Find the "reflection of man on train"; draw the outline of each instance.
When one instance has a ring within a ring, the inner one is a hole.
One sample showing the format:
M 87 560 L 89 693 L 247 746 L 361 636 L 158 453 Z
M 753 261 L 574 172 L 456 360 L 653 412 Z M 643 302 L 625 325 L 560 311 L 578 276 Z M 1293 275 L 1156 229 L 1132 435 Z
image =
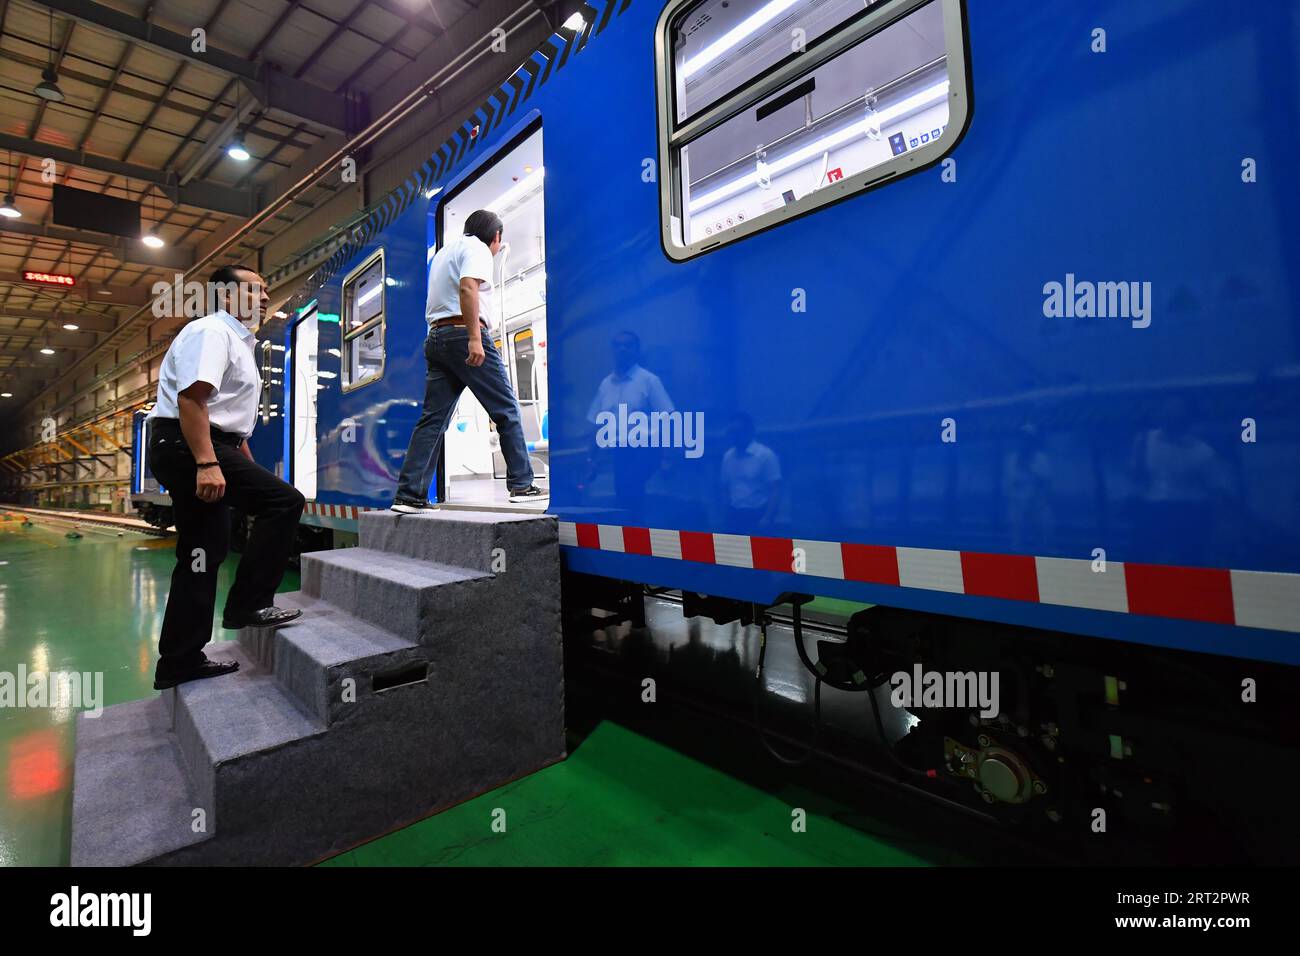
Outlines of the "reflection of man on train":
M 416 512 L 429 507 L 426 496 L 451 415 L 466 386 L 482 405 L 497 428 L 506 465 L 509 501 L 518 502 L 546 499 L 549 495 L 535 484 L 518 403 L 503 362 L 492 341 L 490 298 L 493 286 L 493 258 L 502 246 L 503 220 L 489 210 L 477 210 L 465 220 L 464 234 L 449 241 L 436 253 L 430 267 L 426 315 L 429 331 L 424 346 L 427 376 L 423 408 L 409 442 L 392 509 L 401 512 Z
M 1163 400 L 1157 414 L 1158 425 L 1141 432 L 1135 441 L 1132 456 L 1134 475 L 1140 490 L 1142 514 L 1138 523 L 1138 535 L 1148 543 L 1160 541 L 1191 528 L 1200 528 L 1203 535 L 1213 531 L 1204 527 L 1207 505 L 1230 496 L 1231 484 L 1227 467 L 1213 447 L 1194 433 L 1189 425 L 1191 412 L 1185 400 L 1177 396 Z
M 607 412 L 621 420 L 636 412 L 647 414 L 673 412 L 675 408 L 659 377 L 640 365 L 641 345 L 639 337 L 633 332 L 625 330 L 616 334 L 611 341 L 614 369 L 600 383 L 589 407 L 587 421 L 597 427 L 600 414 Z M 652 447 L 617 447 L 606 451 L 611 454 L 616 496 L 621 507 L 635 510 L 643 503 L 647 484 L 658 468 L 662 459 L 662 449 Z M 599 450 L 597 439 L 593 437 L 591 452 L 591 471 L 594 475 Z
M 722 458 L 719 476 L 726 509 L 726 526 L 736 530 L 769 526 L 774 522 L 780 500 L 781 467 L 778 457 L 769 447 L 755 440 L 753 420 L 746 414 L 739 413 L 733 416 L 727 430 L 728 448 Z

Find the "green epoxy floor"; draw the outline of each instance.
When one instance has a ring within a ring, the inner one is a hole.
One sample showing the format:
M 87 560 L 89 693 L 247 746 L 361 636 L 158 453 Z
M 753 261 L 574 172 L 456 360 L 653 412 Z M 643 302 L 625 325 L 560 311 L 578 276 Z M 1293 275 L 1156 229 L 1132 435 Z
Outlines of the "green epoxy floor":
M 563 762 L 328 861 L 327 866 L 419 865 L 913 865 L 933 860 L 837 821 L 849 809 L 822 797 L 790 787 L 773 792 L 755 787 L 609 721 L 601 721 Z M 21 526 L 21 519 L 0 515 L 0 670 L 103 672 L 103 705 L 151 696 L 156 636 L 173 561 L 171 539 L 93 534 L 71 541 L 63 528 Z M 72 709 L 0 709 L 0 865 L 62 865 L 68 861 L 74 738 Z M 792 831 L 792 808 L 807 810 L 806 832 Z M 219 609 L 233 572 L 233 558 L 223 569 Z M 497 810 L 504 811 L 505 833 L 492 829 Z M 297 574 L 289 573 L 282 590 L 297 589 Z M 213 625 L 218 640 L 228 633 Z

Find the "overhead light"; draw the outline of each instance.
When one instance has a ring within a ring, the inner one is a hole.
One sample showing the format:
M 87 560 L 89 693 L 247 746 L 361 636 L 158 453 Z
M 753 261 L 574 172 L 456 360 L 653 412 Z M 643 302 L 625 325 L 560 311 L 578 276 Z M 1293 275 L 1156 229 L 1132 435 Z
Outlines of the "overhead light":
M 47 346 L 40 349 L 40 353 L 46 355 L 51 355 L 55 354 L 55 350 Z
M 585 18 L 579 13 L 574 13 L 564 21 L 563 27 L 575 31 L 580 31 L 585 27 L 586 23 Z
M 144 245 L 154 249 L 161 248 L 165 245 L 165 241 L 160 237 L 151 229 L 144 234 L 141 240 Z
M 51 102 L 62 102 L 67 98 L 57 83 L 57 75 L 53 68 L 49 67 L 44 70 L 42 76 L 42 81 L 35 86 L 34 91 L 41 98 Z
M 683 78 L 687 78 L 709 65 L 780 15 L 795 5 L 800 0 L 774 0 L 747 18 L 716 41 L 706 46 L 701 52 L 690 58 L 683 65 L 681 71 Z
M 103 296 L 110 297 L 114 294 L 109 290 L 101 289 L 95 294 Z
M 13 398 L 13 393 L 5 391 L 7 392 L 0 392 L 0 398 Z
M 235 139 L 229 144 L 226 150 L 228 156 L 240 162 L 245 162 L 249 160 L 251 156 L 246 147 L 242 135 L 237 135 Z
M 277 311 L 273 314 L 275 318 L 287 318 L 287 314 L 283 311 Z
M 22 212 L 15 207 L 13 194 L 5 194 L 3 205 L 0 205 L 0 215 L 13 219 L 22 217 Z
M 58 79 L 54 61 L 54 42 L 53 38 L 54 26 L 54 18 L 53 9 L 50 9 L 48 16 L 50 61 L 42 73 L 42 81 L 34 87 L 34 93 L 46 101 L 55 102 L 61 102 L 65 100 L 65 94 L 58 85 Z
M 80 329 L 79 325 L 72 323 L 66 323 L 61 326 L 65 330 L 72 331 L 76 331 Z

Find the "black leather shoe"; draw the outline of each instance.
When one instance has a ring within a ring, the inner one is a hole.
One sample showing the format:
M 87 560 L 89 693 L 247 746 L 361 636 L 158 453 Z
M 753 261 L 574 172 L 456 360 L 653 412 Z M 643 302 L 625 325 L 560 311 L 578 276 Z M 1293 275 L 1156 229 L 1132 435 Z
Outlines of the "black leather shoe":
M 236 619 L 223 614 L 223 628 L 237 630 L 245 627 L 274 628 L 284 625 L 300 617 L 302 613 L 301 609 L 290 609 L 271 606 L 250 613 L 243 617 Z
M 172 677 L 166 677 L 156 676 L 153 687 L 158 690 L 171 688 L 183 683 L 220 676 L 237 671 L 240 664 L 236 661 L 219 662 L 205 659 L 204 663 L 195 668 Z

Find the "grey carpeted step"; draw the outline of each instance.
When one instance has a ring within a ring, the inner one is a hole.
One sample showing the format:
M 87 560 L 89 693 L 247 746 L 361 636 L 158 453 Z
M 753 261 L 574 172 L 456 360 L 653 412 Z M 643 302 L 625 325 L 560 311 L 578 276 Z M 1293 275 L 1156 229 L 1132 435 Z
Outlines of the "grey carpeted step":
M 408 515 L 385 511 L 363 512 L 359 518 L 359 542 L 361 547 L 487 572 L 508 571 L 513 563 L 524 565 L 540 552 L 546 559 L 554 555 L 558 539 L 557 518 L 549 515 L 462 511 L 435 511 Z
M 325 733 L 325 723 L 313 717 L 279 685 L 273 674 L 259 667 L 236 642 L 223 642 L 206 647 L 207 656 L 214 661 L 239 660 L 240 671 L 220 677 L 190 682 L 162 693 L 165 706 L 174 712 L 173 728 L 200 805 L 209 810 L 209 823 L 228 814 L 239 815 L 244 808 L 256 808 L 257 795 L 246 783 L 248 774 L 240 770 L 244 764 L 266 764 L 268 755 Z
M 302 591 L 310 597 L 324 600 L 354 616 L 421 644 L 436 639 L 467 639 L 488 627 L 506 626 L 512 615 L 500 604 L 509 600 L 490 574 L 360 547 L 304 554 L 301 560 Z
M 140 864 L 211 839 L 210 826 L 196 832 L 195 810 L 202 806 L 187 776 L 176 736 L 170 730 L 170 719 L 163 700 L 156 697 L 109 706 L 97 718 L 80 713 L 76 720 L 76 754 L 74 766 L 71 855 L 71 866 L 124 866 Z
M 329 725 L 338 720 L 357 719 L 376 695 L 407 692 L 428 679 L 428 653 L 421 646 L 380 629 L 322 600 L 298 591 L 275 595 L 277 606 L 302 609 L 303 617 L 277 630 L 246 628 L 238 635 L 241 644 L 263 669 L 272 671 L 278 680 L 314 716 Z
M 439 536 L 449 527 L 471 527 L 479 548 L 493 543 L 487 570 L 469 570 L 403 553 L 362 548 L 303 555 L 303 593 L 277 595 L 277 604 L 304 608 L 303 617 L 278 631 L 246 629 L 236 641 L 208 646 L 211 659 L 239 659 L 240 672 L 180 686 L 147 704 L 108 707 L 98 728 L 78 719 L 78 780 L 74 797 L 73 849 L 79 863 L 137 862 L 176 864 L 293 865 L 317 860 L 535 771 L 564 757 L 563 669 L 559 609 L 559 556 L 553 519 L 459 515 L 448 524 L 414 521 L 417 534 Z M 423 554 L 419 541 L 394 535 L 383 543 Z M 119 819 L 134 835 L 116 847 L 112 830 Z M 190 830 L 195 809 L 204 811 L 206 832 Z M 483 565 L 482 555 L 463 542 L 467 563 Z M 355 701 L 343 694 L 348 680 L 355 681 Z

